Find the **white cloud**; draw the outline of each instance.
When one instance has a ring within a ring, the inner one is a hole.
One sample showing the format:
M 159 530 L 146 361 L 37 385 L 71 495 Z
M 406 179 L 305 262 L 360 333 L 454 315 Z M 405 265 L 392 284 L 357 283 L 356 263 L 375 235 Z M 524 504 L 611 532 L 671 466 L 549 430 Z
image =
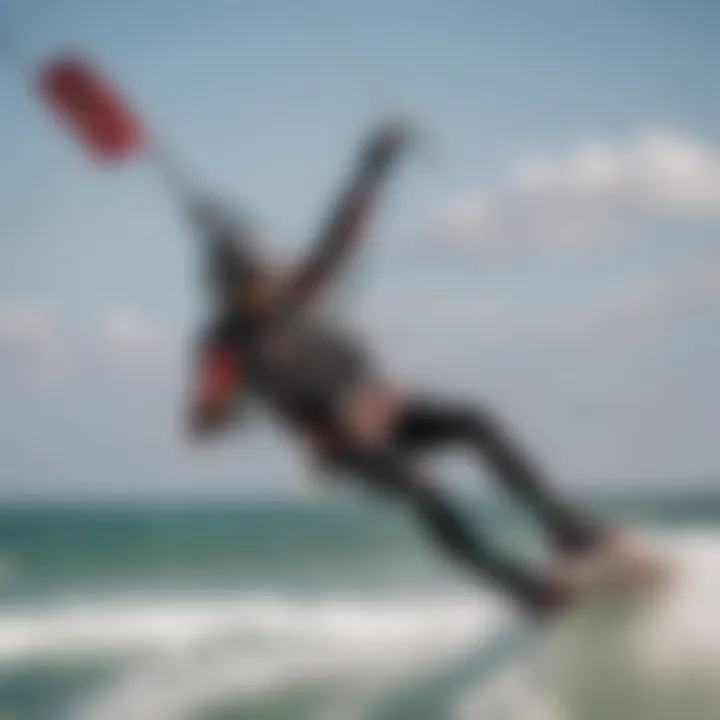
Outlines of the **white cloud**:
M 57 368 L 85 368 L 101 359 L 128 361 L 142 364 L 157 359 L 165 360 L 173 353 L 177 353 L 182 346 L 172 326 L 148 314 L 115 307 L 98 313 L 92 318 L 63 316 L 38 303 L 0 305 L 0 352 L 19 370 L 26 368 L 37 369 L 37 361 Z M 34 360 L 29 366 L 25 361 L 29 359 Z
M 530 157 L 516 163 L 496 188 L 463 192 L 444 202 L 431 220 L 431 236 L 435 241 L 491 254 L 535 250 L 560 250 L 575 249 L 601 241 L 608 242 L 615 232 L 618 240 L 634 231 L 632 221 L 644 218 L 676 216 L 690 218 L 720 220 L 720 152 L 710 145 L 688 136 L 650 129 L 625 142 L 592 141 L 583 144 L 561 157 Z
M 11 389 L 18 389 L 24 386 L 26 382 L 39 383 L 46 389 L 60 378 L 68 368 L 71 351 L 71 344 L 61 317 L 42 303 L 10 303 L 0 306 L 0 364 L 2 368 L 0 375 L 0 391 L 3 395 Z
M 509 358 L 534 347 L 553 345 L 560 354 L 569 348 L 619 342 L 629 349 L 665 334 L 673 337 L 694 318 L 709 313 L 713 316 L 720 316 L 720 263 L 716 257 L 690 257 L 680 265 L 639 267 L 619 275 L 607 273 L 604 283 L 596 281 L 584 287 L 571 284 L 564 290 L 552 286 L 552 277 L 534 276 L 535 290 L 519 292 L 516 280 L 490 288 L 462 277 L 453 285 L 439 283 L 418 285 L 397 295 L 387 290 L 367 305 L 361 323 L 363 333 L 383 359 L 400 372 L 415 367 L 442 375 L 453 356 L 475 358 L 486 353 L 505 353 Z
M 102 349 L 114 356 L 126 359 L 151 359 L 165 356 L 172 348 L 173 336 L 169 329 L 155 318 L 151 318 L 145 313 L 134 312 L 126 309 L 115 308 L 99 314 L 94 323 L 95 336 Z
M 11 349 L 41 349 L 46 347 L 51 341 L 56 329 L 54 319 L 49 311 L 41 307 L 33 305 L 12 305 L 0 309 L 0 348 Z

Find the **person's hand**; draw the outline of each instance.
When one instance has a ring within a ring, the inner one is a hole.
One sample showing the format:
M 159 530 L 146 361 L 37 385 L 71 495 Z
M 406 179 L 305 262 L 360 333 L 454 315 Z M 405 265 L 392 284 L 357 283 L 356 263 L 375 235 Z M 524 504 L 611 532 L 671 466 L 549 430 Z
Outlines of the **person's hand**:
M 366 156 L 367 167 L 377 170 L 382 170 L 390 164 L 409 143 L 413 135 L 412 129 L 409 122 L 400 118 L 394 118 L 385 121 L 376 129 L 369 139 L 366 151 Z

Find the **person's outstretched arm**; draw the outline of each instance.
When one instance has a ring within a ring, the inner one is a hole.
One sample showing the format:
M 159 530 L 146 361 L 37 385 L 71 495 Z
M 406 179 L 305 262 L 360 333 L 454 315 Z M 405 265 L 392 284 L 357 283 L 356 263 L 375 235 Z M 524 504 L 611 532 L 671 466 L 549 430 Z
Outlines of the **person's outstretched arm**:
M 360 241 L 364 227 L 364 223 L 374 206 L 381 186 L 388 173 L 408 139 L 408 127 L 398 121 L 385 124 L 375 131 L 363 147 L 358 164 L 350 181 L 332 211 L 329 219 L 305 261 L 291 271 L 282 298 L 282 305 L 301 303 L 317 295 L 326 286 Z

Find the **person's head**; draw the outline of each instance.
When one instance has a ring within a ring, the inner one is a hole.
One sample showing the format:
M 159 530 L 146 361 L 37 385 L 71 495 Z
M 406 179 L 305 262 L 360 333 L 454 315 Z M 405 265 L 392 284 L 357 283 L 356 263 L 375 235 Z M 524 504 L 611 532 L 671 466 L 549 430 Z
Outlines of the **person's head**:
M 192 209 L 193 222 L 204 241 L 206 254 L 206 280 L 213 298 L 224 306 L 247 312 L 259 311 L 266 300 L 268 272 L 260 250 L 258 240 L 248 221 L 232 213 L 227 206 L 212 198 L 201 198 Z

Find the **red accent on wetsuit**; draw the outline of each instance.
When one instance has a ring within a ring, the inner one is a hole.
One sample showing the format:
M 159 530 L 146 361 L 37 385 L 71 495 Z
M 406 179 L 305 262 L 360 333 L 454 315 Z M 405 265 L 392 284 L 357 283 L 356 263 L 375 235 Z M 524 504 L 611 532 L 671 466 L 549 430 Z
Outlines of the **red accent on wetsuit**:
M 230 405 L 235 398 L 241 379 L 242 370 L 236 352 L 231 348 L 221 346 L 206 349 L 201 358 L 194 397 L 196 405 L 205 410 L 215 410 L 224 408 Z

